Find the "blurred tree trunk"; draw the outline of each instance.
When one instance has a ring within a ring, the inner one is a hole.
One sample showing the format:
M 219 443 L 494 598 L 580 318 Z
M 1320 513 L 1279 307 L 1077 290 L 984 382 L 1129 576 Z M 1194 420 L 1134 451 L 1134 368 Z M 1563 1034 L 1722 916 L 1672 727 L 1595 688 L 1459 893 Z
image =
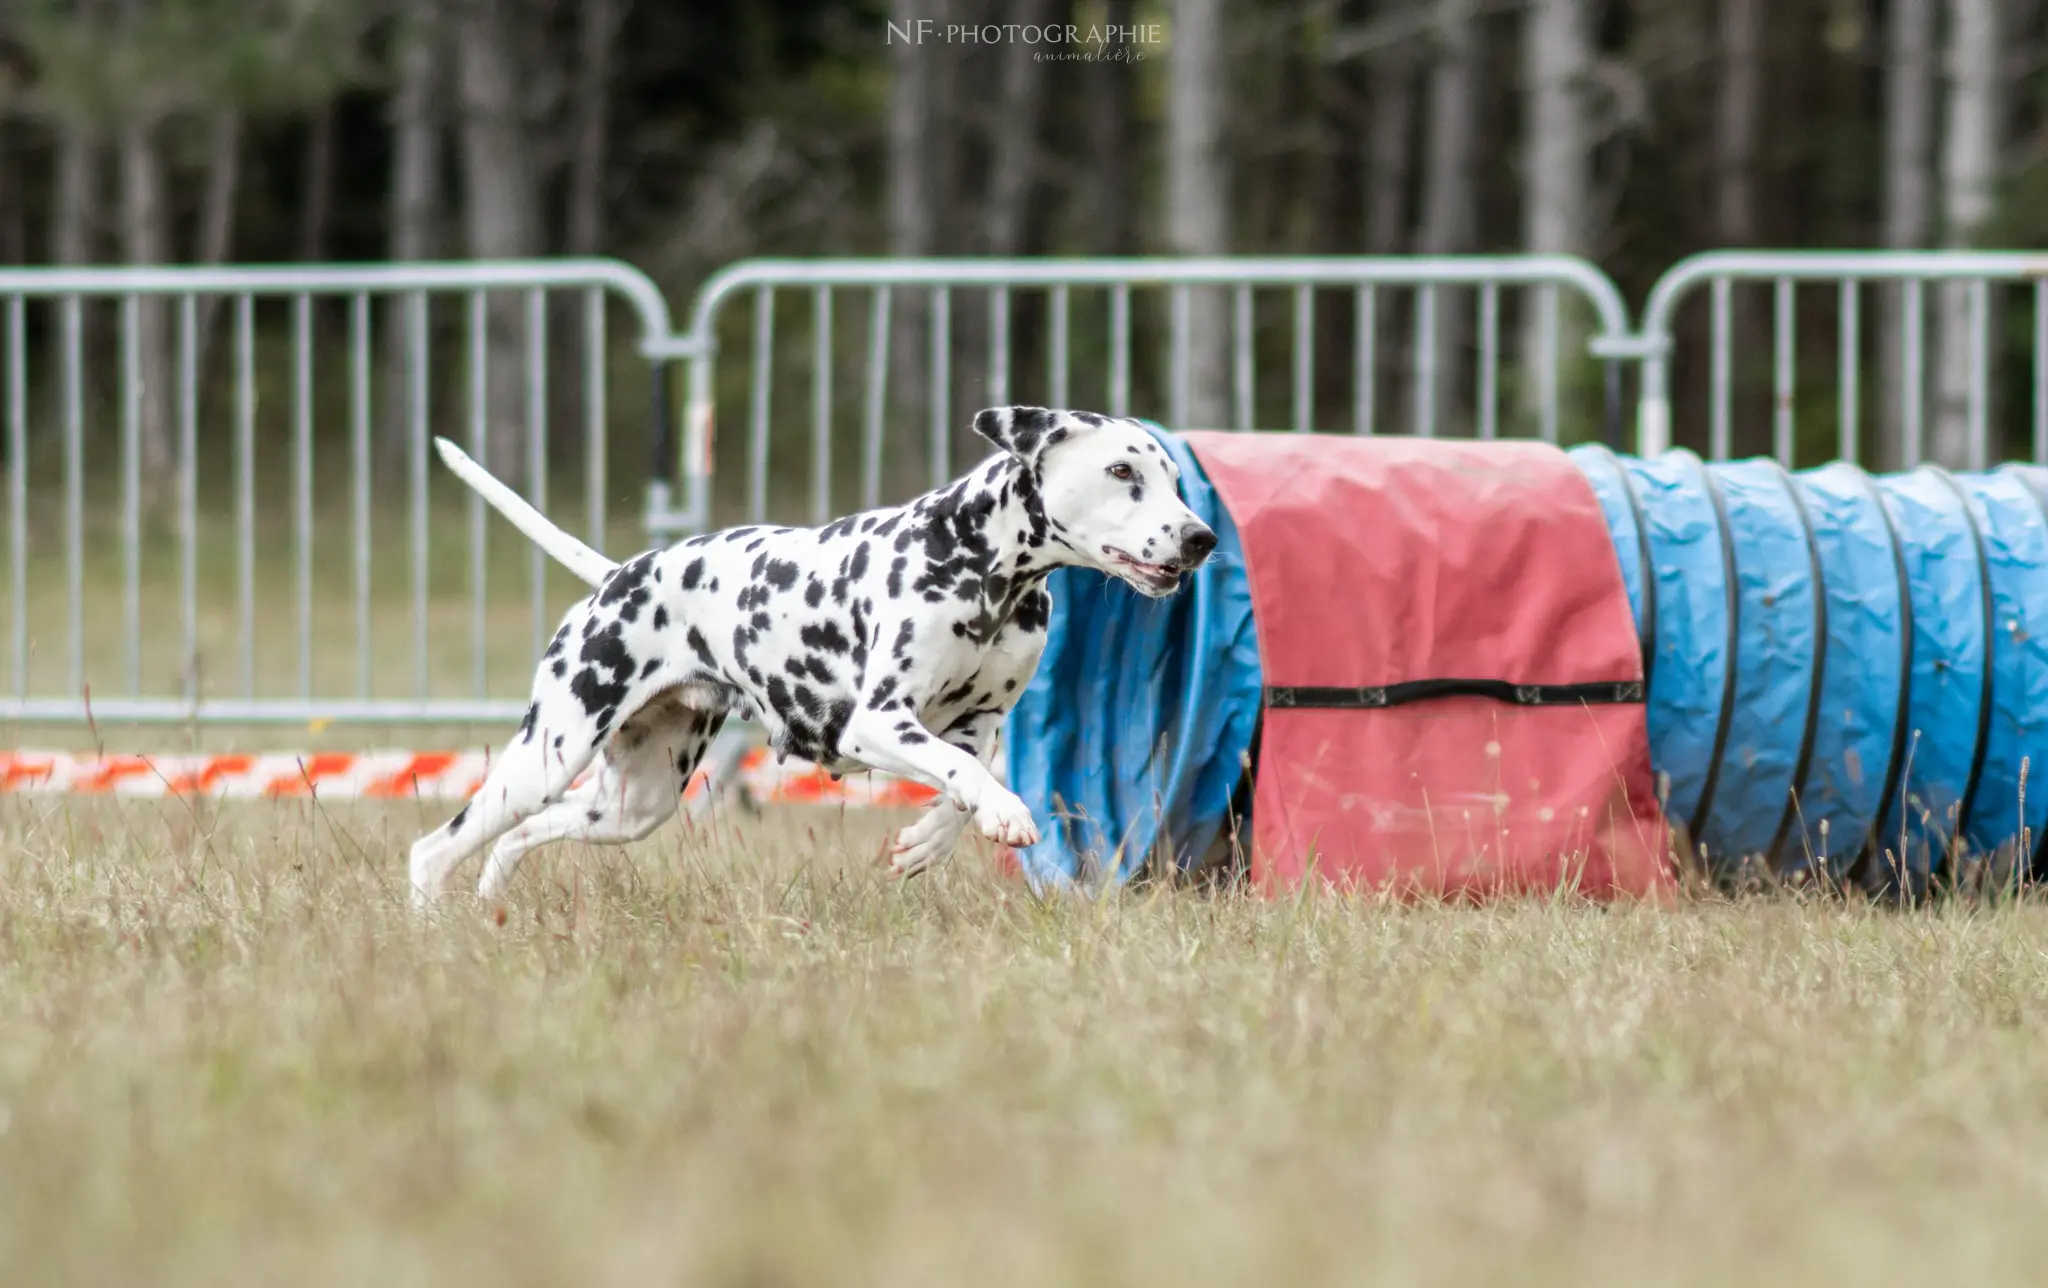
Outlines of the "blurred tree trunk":
M 0 264 L 25 265 L 27 256 L 26 207 L 23 190 L 23 151 L 17 139 L 12 123 L 0 116 Z
M 1398 254 L 1403 248 L 1407 234 L 1413 161 L 1416 61 L 1408 47 L 1396 44 L 1381 51 L 1368 62 L 1370 123 L 1367 142 L 1366 247 L 1374 255 Z M 1391 8 L 1382 0 L 1374 12 Z
M 95 260 L 102 196 L 104 154 L 99 134 L 87 125 L 68 122 L 58 125 L 49 242 L 54 262 L 64 265 L 86 264 Z
M 471 0 L 459 9 L 458 51 L 465 214 L 469 254 L 482 259 L 523 258 L 540 251 L 540 200 L 522 106 L 522 78 L 514 57 L 507 0 Z M 521 414 L 525 359 L 524 297 L 517 293 L 494 294 L 488 309 L 488 457 L 491 470 L 515 486 L 525 485 L 526 429 Z
M 23 193 L 23 153 L 14 123 L 7 116 L 8 102 L 0 96 L 0 263 L 11 266 L 27 264 L 26 202 Z M 0 87 L 4 87 L 8 69 L 5 63 L 6 48 L 0 48 Z M 0 458 L 10 470 L 19 469 L 21 462 L 6 458 L 9 449 L 0 448 Z M 0 387 L 12 398 L 14 390 L 6 388 L 6 381 L 0 378 Z M 0 46 L 5 44 L 4 32 L 0 32 Z
M 1034 195 L 1038 192 L 1045 117 L 1044 94 L 1048 73 L 1035 57 L 1042 47 L 1020 39 L 1005 40 L 993 51 L 997 59 L 996 112 L 989 121 L 984 205 L 975 222 L 982 230 L 982 241 L 969 249 L 1004 258 L 1023 254 L 1032 224 Z M 954 341 L 951 458 L 955 469 L 986 456 L 988 444 L 972 431 L 970 413 L 995 401 L 990 383 L 992 331 L 983 292 L 954 300 Z M 986 11 L 986 23 L 1039 27 L 1056 19 L 1052 0 L 993 0 Z M 1016 299 L 1011 300 L 1010 384 L 1004 395 L 1011 401 L 1018 401 Z
M 609 146 L 609 108 L 614 44 L 623 16 L 624 0 L 584 0 L 579 32 L 580 43 L 574 92 L 575 142 L 571 163 L 567 242 L 571 255 L 596 255 L 602 252 L 604 240 L 605 175 Z
M 1221 0 L 1172 0 L 1166 150 L 1166 242 L 1171 252 L 1183 255 L 1220 255 L 1229 253 L 1231 237 L 1231 177 L 1224 142 L 1224 122 L 1230 94 L 1229 65 L 1224 52 L 1224 6 Z M 1225 291 L 1196 289 L 1191 294 L 1188 425 L 1174 428 L 1253 428 L 1234 424 L 1231 409 L 1229 315 Z
M 1434 57 L 1429 76 L 1423 190 L 1416 248 L 1421 254 L 1438 255 L 1468 252 L 1473 248 L 1476 226 L 1474 159 L 1481 66 L 1479 34 L 1475 19 L 1478 0 L 1435 0 L 1433 16 Z M 1468 301 L 1464 292 L 1440 291 L 1436 293 L 1435 362 L 1435 418 L 1430 430 L 1440 433 L 1458 418 L 1457 394 Z
M 1886 107 L 1883 237 L 1886 248 L 1925 249 L 1931 240 L 1936 0 L 1891 0 L 1887 34 Z M 1879 425 L 1881 441 L 1865 458 L 1865 464 L 1878 469 L 1899 468 L 1907 459 L 1904 431 L 1904 372 L 1900 357 L 1904 334 L 1902 289 L 1888 286 L 1882 290 L 1882 313 L 1877 366 L 1884 402 Z
M 1475 209 L 1473 164 L 1480 53 L 1475 20 L 1476 0 L 1434 0 L 1433 33 L 1435 48 L 1429 78 L 1421 221 L 1416 237 L 1417 250 L 1430 254 L 1449 254 L 1469 250 L 1474 235 Z
M 209 126 L 205 188 L 201 208 L 196 259 L 202 264 L 217 265 L 226 262 L 232 248 L 235 204 L 239 187 L 243 126 L 242 113 L 231 107 L 216 111 Z M 199 303 L 197 349 L 199 370 L 204 372 L 223 297 L 217 295 L 202 296 Z
M 611 93 L 615 45 L 628 0 L 583 0 L 578 29 L 578 48 L 570 94 L 570 126 L 573 143 L 568 166 L 565 242 L 569 255 L 594 256 L 604 251 L 607 165 L 610 153 Z M 567 460 L 572 452 L 582 457 L 591 428 L 586 422 L 587 395 L 593 381 L 602 386 L 608 375 L 602 364 L 593 371 L 586 363 L 582 332 L 585 307 L 581 292 L 561 292 L 554 296 L 552 349 L 563 377 L 549 382 L 554 402 L 553 419 L 568 431 L 551 436 L 552 455 Z M 593 432 L 603 436 L 607 428 L 601 424 Z
M 1137 245 L 1136 217 L 1138 206 L 1135 178 L 1134 104 L 1136 83 L 1135 64 L 1105 60 L 1093 66 L 1094 100 L 1090 112 L 1094 176 L 1090 225 L 1094 253 L 1105 255 L 1132 255 Z M 1106 0 L 1104 23 L 1127 29 L 1135 23 L 1135 0 Z
M 927 257 L 935 252 L 936 224 L 934 60 L 945 47 L 929 48 L 916 39 L 919 18 L 942 19 L 928 0 L 895 0 L 890 15 L 899 32 L 889 40 L 892 73 L 887 128 L 889 186 L 887 213 L 889 251 L 896 257 Z M 925 431 L 924 293 L 901 289 L 892 295 L 888 371 L 893 403 L 909 430 L 896 439 L 901 450 L 886 453 L 884 488 L 892 494 L 906 484 L 923 487 L 928 462 Z
M 226 261 L 232 246 L 234 210 L 239 187 L 243 117 L 237 109 L 225 108 L 215 113 L 209 127 L 206 175 L 198 238 L 197 257 L 202 264 L 219 264 Z
M 319 262 L 325 258 L 332 189 L 334 106 L 331 97 L 319 103 L 312 111 L 308 127 L 302 182 L 298 257 L 303 262 Z
M 1753 246 L 1757 235 L 1754 189 L 1757 116 L 1762 85 L 1760 36 L 1763 0 L 1720 0 L 1719 36 L 1722 72 L 1716 106 L 1714 152 L 1714 226 L 1717 243 L 1729 247 Z
M 48 226 L 49 254 L 58 265 L 83 265 L 99 259 L 104 204 L 106 159 L 105 144 L 96 130 L 75 120 L 60 120 L 56 127 L 56 150 Z M 63 392 L 60 379 L 42 380 L 46 400 L 45 422 L 54 428 L 62 424 Z M 97 310 L 81 310 L 81 346 L 95 352 L 102 334 L 93 324 Z
M 1589 55 L 1587 0 L 1534 0 L 1524 22 L 1526 111 L 1524 245 L 1532 253 L 1584 254 L 1587 250 L 1586 207 L 1591 158 L 1584 102 Z M 1522 412 L 1533 423 L 1544 411 L 1542 395 L 1551 378 L 1537 370 L 1543 354 L 1543 331 L 1551 311 L 1533 298 L 1523 317 L 1522 368 L 1519 389 Z M 1580 329 L 1569 325 L 1569 309 L 1557 309 L 1560 326 L 1555 339 L 1560 369 L 1568 369 L 1583 360 Z M 1738 6 L 1755 0 L 1729 0 Z
M 1362 194 L 1362 185 L 1354 186 L 1365 161 L 1362 133 L 1356 129 L 1356 113 L 1364 83 L 1359 70 L 1332 57 L 1332 42 L 1338 31 L 1337 20 L 1345 6 L 1332 10 L 1330 20 L 1305 24 L 1298 47 L 1305 62 L 1305 81 L 1311 88 L 1308 120 L 1314 132 L 1313 151 L 1302 159 L 1309 169 L 1306 197 L 1310 203 L 1307 252 L 1321 254 L 1348 253 L 1357 240 L 1350 233 L 1363 222 L 1353 193 Z M 1317 291 L 1312 298 L 1310 429 L 1329 423 L 1337 408 L 1342 408 L 1348 426 L 1351 388 L 1342 376 L 1351 352 L 1344 332 L 1353 314 L 1350 301 L 1337 292 Z
M 986 228 L 989 254 L 1000 257 L 1014 256 L 1022 250 L 1027 204 L 1035 186 L 1046 74 L 1035 58 L 1039 48 L 1020 39 L 1002 45 L 1001 110 L 995 122 L 991 151 Z M 1011 0 L 1004 21 L 1011 24 L 1041 26 L 1050 18 L 1051 0 Z
M 389 257 L 397 262 L 415 262 L 443 254 L 442 168 L 445 121 L 442 87 L 446 68 L 446 33 L 438 3 L 422 0 L 401 27 L 396 58 L 397 86 L 389 106 L 394 145 L 388 216 Z M 410 432 L 409 343 L 405 298 L 395 295 L 386 303 L 382 331 L 381 424 L 379 454 L 388 466 L 403 461 Z
M 56 127 L 56 150 L 50 218 L 50 252 L 55 262 L 64 265 L 86 264 L 94 261 L 103 224 L 104 142 L 98 130 L 82 120 L 60 115 Z M 100 22 L 105 12 L 98 0 L 79 0 L 73 19 L 83 26 Z
M 930 101 L 931 59 L 926 49 L 917 42 L 914 31 L 909 39 L 891 39 L 892 80 L 888 124 L 889 175 L 888 228 L 891 254 L 901 256 L 921 256 L 931 253 L 934 226 L 928 149 L 932 133 L 932 105 Z M 898 0 L 891 20 L 913 27 L 927 6 L 915 0 Z
M 1761 34 L 1763 0 L 1720 0 L 1718 32 L 1720 78 L 1714 109 L 1712 223 L 1717 247 L 1754 247 L 1758 238 L 1755 190 L 1757 131 L 1762 83 Z M 1731 371 L 1730 454 L 1741 455 L 1770 450 L 1770 417 L 1753 414 L 1757 405 L 1745 395 L 1742 365 Z M 1759 315 L 1756 290 L 1738 288 L 1731 294 L 1731 324 L 1735 335 L 1759 335 L 1766 326 Z
M 169 239 L 162 160 L 156 135 L 158 124 L 153 112 L 138 107 L 121 129 L 122 223 L 125 259 L 132 265 L 149 266 L 167 263 Z M 145 295 L 138 303 L 135 338 L 139 368 L 140 446 L 145 478 L 161 479 L 173 462 L 167 413 L 169 376 L 162 301 Z
M 1368 136 L 1364 234 L 1367 253 L 1391 256 L 1403 252 L 1408 238 L 1414 161 L 1417 61 L 1411 49 L 1398 43 L 1374 56 L 1368 63 L 1370 119 Z M 1406 369 L 1401 337 L 1392 326 L 1395 291 L 1375 291 L 1373 303 L 1375 341 L 1372 360 L 1376 406 L 1390 409 L 1384 417 L 1376 412 L 1375 426 L 1383 430 L 1391 424 L 1392 409 L 1407 392 L 1396 377 Z M 1376 13 L 1391 8 L 1384 0 L 1375 6 Z
M 2002 53 L 1998 0 L 1950 0 L 1950 81 L 1946 127 L 1943 184 L 1943 245 L 1953 248 L 1971 247 L 1990 218 L 2002 160 Z M 1969 389 L 1974 378 L 1988 379 L 1988 373 L 1974 370 L 1970 350 L 1970 315 L 1967 286 L 1956 284 L 1941 287 L 1935 423 L 1931 454 L 1933 461 L 1949 467 L 1981 467 L 1988 463 L 1988 444 L 1972 444 L 1969 420 Z

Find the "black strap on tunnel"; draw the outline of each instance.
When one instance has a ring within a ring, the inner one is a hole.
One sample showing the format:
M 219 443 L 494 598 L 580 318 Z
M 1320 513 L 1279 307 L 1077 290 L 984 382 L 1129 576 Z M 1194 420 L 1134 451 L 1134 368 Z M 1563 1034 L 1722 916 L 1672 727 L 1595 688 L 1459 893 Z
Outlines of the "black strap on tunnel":
M 1880 490 L 1870 475 L 1859 470 L 1858 474 L 1885 527 L 1892 552 L 1900 605 L 1900 676 L 1891 750 L 1876 813 L 1857 866 L 1865 866 L 1883 850 L 1883 837 L 1893 800 L 1900 792 L 1909 739 L 1915 645 L 1915 625 L 1910 582 L 1900 536 Z
M 1810 516 L 1796 481 L 1782 465 L 1776 465 L 1777 473 L 1798 515 L 1805 543 L 1814 602 L 1813 617 L 1814 661 L 1811 669 L 1810 690 L 1803 730 L 1784 809 L 1765 856 L 1774 869 L 1780 866 L 1780 851 L 1796 819 L 1810 771 L 1820 716 L 1828 646 L 1827 590 L 1817 541 Z
M 1706 777 L 1698 800 L 1687 825 L 1692 844 L 1698 846 L 1701 842 L 1717 788 L 1735 703 L 1740 650 L 1740 598 L 1739 571 L 1724 498 L 1717 480 L 1710 469 L 1695 457 L 1693 462 L 1711 501 L 1722 551 L 1727 622 L 1726 653 L 1722 699 Z
M 1979 578 L 1983 639 L 1982 677 L 1980 687 L 1979 719 L 1968 777 L 1959 804 L 1952 846 L 1959 845 L 1969 825 L 1988 749 L 1992 712 L 1996 627 L 1995 603 L 1983 533 L 1968 495 L 1952 474 L 1939 467 L 1929 467 L 1932 473 L 1943 481 L 1957 497 L 1970 530 Z
M 2048 493 L 2044 491 L 2037 478 L 2038 467 L 2017 472 L 2022 484 L 2033 498 L 2041 514 L 2044 526 L 2048 526 Z M 2029 872 L 2037 877 L 2042 873 L 2044 861 L 2048 861 L 2048 826 L 2038 829 L 2029 863 Z M 2029 761 L 2026 768 L 2030 777 L 2041 768 Z M 2024 815 L 2020 820 L 2023 829 L 2028 825 Z
M 1468 696 L 1487 698 L 1513 705 L 1528 706 L 1630 704 L 1644 701 L 1645 684 L 1638 680 L 1545 685 L 1486 679 L 1445 678 L 1410 681 L 1381 686 L 1268 686 L 1265 690 L 1266 705 L 1272 709 L 1314 709 L 1337 710 L 1379 709 L 1439 698 Z
M 1619 479 L 1633 520 L 1636 536 L 1636 553 L 1639 571 L 1638 578 L 1642 600 L 1642 621 L 1638 631 L 1643 670 L 1643 681 L 1646 693 L 1653 675 L 1657 638 L 1657 598 L 1651 544 L 1647 531 L 1644 510 L 1631 478 L 1615 453 L 1603 445 L 1595 444 L 1594 448 L 1606 459 Z

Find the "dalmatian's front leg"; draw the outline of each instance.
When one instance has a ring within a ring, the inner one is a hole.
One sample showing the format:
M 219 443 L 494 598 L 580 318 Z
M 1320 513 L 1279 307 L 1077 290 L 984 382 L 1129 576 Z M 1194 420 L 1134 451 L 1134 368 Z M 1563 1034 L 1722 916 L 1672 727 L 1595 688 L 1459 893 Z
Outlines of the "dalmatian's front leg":
M 841 753 L 883 772 L 920 781 L 940 792 L 951 804 L 972 817 L 984 836 L 1015 847 L 1035 844 L 1040 836 L 1027 805 L 993 777 L 988 767 L 971 754 L 934 735 L 904 707 L 896 707 L 867 693 L 841 736 Z
M 952 854 L 968 821 L 969 813 L 943 794 L 930 805 L 925 814 L 898 834 L 890 867 L 893 875 L 908 877 L 917 875 Z M 977 711 L 957 721 L 943 736 L 947 742 L 973 755 L 985 768 L 990 764 L 1003 712 Z

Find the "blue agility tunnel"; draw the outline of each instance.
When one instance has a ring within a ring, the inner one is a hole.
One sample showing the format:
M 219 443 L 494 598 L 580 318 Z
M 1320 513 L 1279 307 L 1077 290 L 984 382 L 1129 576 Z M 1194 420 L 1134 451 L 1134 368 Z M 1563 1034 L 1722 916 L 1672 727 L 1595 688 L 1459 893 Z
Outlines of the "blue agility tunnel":
M 1645 462 L 1583 447 L 1571 453 L 1602 501 L 1645 648 L 1652 758 L 1672 817 L 1715 863 L 1756 856 L 1786 871 L 1825 863 L 1838 876 L 1863 856 L 1922 880 L 1958 853 L 1986 854 L 2043 832 L 2048 793 L 2023 790 L 2041 764 L 2048 710 L 2048 474 L 2027 465 L 1962 475 L 1931 468 L 1880 478 L 1841 463 L 1792 475 L 1768 460 L 1707 465 L 1683 451 Z
M 2037 785 L 2048 729 L 2048 470 L 2016 465 L 1969 475 L 1928 468 L 1882 478 L 1842 464 L 1791 474 L 1768 460 L 1709 465 L 1683 450 L 1645 461 L 1586 446 L 1568 453 L 1600 502 L 1643 649 L 1650 756 L 1667 817 L 1715 868 L 1759 859 L 1779 870 L 1902 876 L 1912 886 L 1941 875 L 1959 854 L 1984 855 L 2025 842 L 2020 868 L 2038 870 L 2048 791 Z M 1086 874 L 1127 877 L 1149 860 L 1189 869 L 1210 856 L 1254 766 L 1263 692 L 1252 599 L 1236 529 L 1192 451 L 1154 427 L 1181 467 L 1188 504 L 1219 533 L 1219 550 L 1177 597 L 1153 602 L 1097 575 L 1069 569 L 1053 575 L 1057 609 L 1042 664 L 1005 730 L 1011 785 L 1054 825 L 1019 860 L 1031 879 L 1055 882 Z

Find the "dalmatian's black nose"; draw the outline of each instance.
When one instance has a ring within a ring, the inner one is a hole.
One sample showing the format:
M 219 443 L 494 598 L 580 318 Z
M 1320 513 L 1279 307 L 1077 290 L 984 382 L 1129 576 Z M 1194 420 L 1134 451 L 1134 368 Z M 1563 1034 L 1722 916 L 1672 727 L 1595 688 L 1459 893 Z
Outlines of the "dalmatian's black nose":
M 1217 538 L 1213 530 L 1198 522 L 1185 525 L 1180 534 L 1180 556 L 1178 561 L 1181 567 L 1189 569 L 1200 565 L 1217 546 Z

